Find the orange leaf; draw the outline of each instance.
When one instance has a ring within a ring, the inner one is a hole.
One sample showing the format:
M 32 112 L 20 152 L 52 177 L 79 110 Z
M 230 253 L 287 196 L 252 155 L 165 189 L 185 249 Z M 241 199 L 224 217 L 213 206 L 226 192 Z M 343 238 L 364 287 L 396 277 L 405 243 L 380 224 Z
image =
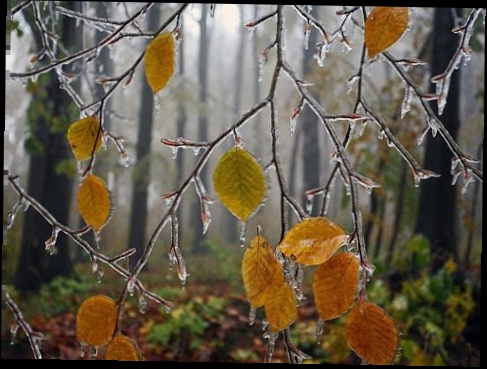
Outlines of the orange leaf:
M 315 217 L 311 218 L 307 218 L 294 226 L 288 233 L 277 248 L 286 256 L 295 260 L 299 263 L 305 265 L 318 265 L 324 262 L 332 256 L 338 249 L 346 243 L 348 236 L 344 229 L 339 225 L 324 217 Z
M 106 349 L 105 360 L 131 361 L 138 361 L 140 358 L 139 351 L 136 346 L 134 342 L 126 336 L 121 334 L 117 334 L 108 344 Z
M 344 314 L 352 305 L 357 295 L 359 280 L 359 259 L 352 253 L 346 252 L 336 254 L 318 267 L 314 274 L 313 283 L 313 291 L 315 304 L 321 320 L 329 320 L 337 318 Z
M 242 263 L 242 275 L 245 289 L 247 294 L 247 298 L 251 305 L 251 307 L 255 309 L 264 305 L 266 299 L 268 288 L 277 270 L 282 272 L 281 266 L 274 256 L 274 250 L 264 237 L 257 235 L 251 242 L 251 246 L 245 251 Z
M 85 344 L 98 347 L 105 346 L 111 339 L 115 330 L 117 315 L 117 303 L 112 299 L 103 295 L 97 295 L 87 298 L 82 304 L 78 310 L 76 320 L 76 335 L 79 342 Z
M 393 319 L 380 307 L 372 303 L 363 300 L 358 302 L 350 312 L 345 325 L 345 333 L 349 344 L 353 351 L 364 360 L 374 365 L 390 365 L 394 358 L 398 348 L 399 334 L 398 329 Z
M 102 141 L 102 133 L 99 120 L 95 117 L 86 117 L 71 124 L 68 129 L 67 134 L 67 138 L 73 153 L 77 161 L 80 161 L 88 159 L 100 149 Z
M 281 273 L 276 273 L 273 280 L 269 286 L 265 303 L 265 315 L 272 333 L 276 333 L 290 326 L 297 319 L 297 303 L 293 289 L 284 279 L 283 276 L 282 270 L 280 267 Z
M 365 42 L 368 52 L 368 57 L 372 58 L 389 48 L 399 40 L 407 29 L 409 21 L 409 7 L 387 7 L 375 7 L 366 19 L 365 26 Z
M 83 181 L 77 195 L 77 202 L 79 211 L 85 222 L 97 232 L 106 224 L 109 218 L 111 210 L 111 203 L 109 191 L 107 189 L 104 181 L 100 178 L 90 173 Z

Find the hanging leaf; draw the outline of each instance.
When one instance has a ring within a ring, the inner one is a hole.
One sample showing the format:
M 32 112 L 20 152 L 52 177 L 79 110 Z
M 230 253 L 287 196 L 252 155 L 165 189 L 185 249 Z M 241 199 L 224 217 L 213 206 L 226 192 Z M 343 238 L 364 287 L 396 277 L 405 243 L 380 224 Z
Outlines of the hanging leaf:
M 387 7 L 375 7 L 366 19 L 365 26 L 365 43 L 368 53 L 368 57 L 371 58 L 384 51 L 390 47 L 398 41 L 407 29 L 409 21 L 409 7 Z
M 106 360 L 129 361 L 139 361 L 140 359 L 139 351 L 134 343 L 131 339 L 124 335 L 120 334 L 116 334 L 114 338 L 108 343 L 106 350 L 105 358 Z
M 99 232 L 109 219 L 111 208 L 110 194 L 106 187 L 105 182 L 100 178 L 90 173 L 83 181 L 79 189 L 77 196 L 77 201 L 79 212 L 86 224 L 93 228 L 95 232 Z
M 116 327 L 117 311 L 117 305 L 115 301 L 109 297 L 102 295 L 98 295 L 87 298 L 82 304 L 78 310 L 76 320 L 76 334 L 77 338 L 80 343 L 98 347 L 104 346 L 111 340 Z
M 147 81 L 151 88 L 154 94 L 157 94 L 167 83 L 173 74 L 175 67 L 175 45 L 173 35 L 169 32 L 163 32 L 153 39 L 147 47 L 145 55 L 145 72 Z
M 331 320 L 339 317 L 349 310 L 353 303 L 357 295 L 359 280 L 359 260 L 353 253 L 347 252 L 343 252 L 334 255 L 318 267 L 315 272 L 313 279 L 313 292 L 315 304 L 321 320 Z
M 397 327 L 393 319 L 380 307 L 372 303 L 362 300 L 353 307 L 348 316 L 345 327 L 345 333 L 349 344 L 353 351 L 364 360 L 374 365 L 390 365 L 395 357 L 398 348 L 399 334 Z
M 251 246 L 245 251 L 242 264 L 242 275 L 247 298 L 250 303 L 252 308 L 255 309 L 265 305 L 268 288 L 275 274 L 280 271 L 282 275 L 282 268 L 280 264 L 274 257 L 274 249 L 264 237 L 258 235 L 250 242 Z
M 281 273 L 276 273 L 268 288 L 264 309 L 266 318 L 269 324 L 269 327 L 272 333 L 276 333 L 290 326 L 297 319 L 297 303 L 293 289 L 284 279 L 284 276 L 280 267 Z
M 102 137 L 103 135 L 101 130 L 100 121 L 95 117 L 87 117 L 77 121 L 69 126 L 67 133 L 67 138 L 73 153 L 77 161 L 87 160 L 100 149 L 102 142 Z
M 265 178 L 261 167 L 257 161 L 243 148 L 235 146 L 224 154 L 219 161 L 215 169 L 213 177 L 213 182 L 216 193 L 223 205 L 233 214 L 244 222 L 252 215 L 264 199 L 266 188 Z
M 317 265 L 321 264 L 331 257 L 338 249 L 346 243 L 348 236 L 344 229 L 339 225 L 324 217 L 312 217 L 305 219 L 293 227 L 284 238 L 282 242 L 278 245 L 278 249 L 286 256 L 304 265 Z

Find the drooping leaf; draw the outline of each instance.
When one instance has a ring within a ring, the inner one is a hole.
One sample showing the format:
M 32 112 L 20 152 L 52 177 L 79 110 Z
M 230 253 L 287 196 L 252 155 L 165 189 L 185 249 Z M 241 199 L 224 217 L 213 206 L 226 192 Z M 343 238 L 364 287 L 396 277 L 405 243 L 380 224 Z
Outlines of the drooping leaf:
M 282 273 L 276 273 L 268 288 L 264 309 L 266 318 L 269 324 L 270 329 L 274 334 L 290 326 L 297 319 L 297 301 L 293 289 L 284 278 L 281 267 L 279 269 Z
M 398 348 L 399 336 L 398 329 L 393 319 L 380 307 L 370 302 L 361 300 L 352 308 L 347 318 L 345 328 L 345 333 L 349 344 L 353 351 L 364 360 L 374 365 L 390 365 L 395 357 Z
M 117 311 L 117 305 L 115 301 L 108 296 L 100 295 L 96 295 L 90 297 L 84 301 L 78 310 L 76 320 L 76 335 L 79 342 L 87 345 L 100 347 L 105 345 L 111 340 L 116 327 Z
M 145 72 L 147 81 L 151 88 L 154 94 L 157 94 L 167 83 L 173 74 L 175 67 L 175 44 L 173 35 L 169 32 L 163 32 L 151 41 L 147 47 L 145 55 Z
M 244 222 L 252 215 L 264 199 L 266 188 L 265 177 L 262 169 L 258 162 L 243 148 L 235 146 L 224 154 L 220 159 L 215 169 L 213 177 L 213 182 L 216 194 L 224 206 L 233 214 Z
M 331 257 L 338 249 L 346 243 L 348 236 L 344 229 L 339 225 L 324 217 L 307 218 L 297 224 L 287 233 L 282 242 L 278 245 L 278 249 L 286 256 L 293 259 L 299 263 L 305 265 L 317 265 L 321 264 Z
M 265 305 L 268 288 L 276 272 L 282 272 L 282 268 L 279 262 L 275 259 L 273 248 L 264 237 L 257 235 L 251 242 L 251 246 L 245 251 L 242 263 L 242 275 L 247 298 L 251 305 L 255 309 Z
M 365 43 L 368 53 L 368 58 L 373 58 L 378 54 L 386 50 L 398 41 L 407 29 L 409 21 L 409 7 L 391 7 L 387 6 L 383 7 L 378 6 L 374 8 L 367 18 L 365 24 Z
M 321 320 L 331 320 L 339 317 L 349 310 L 353 303 L 357 295 L 359 280 L 359 259 L 352 253 L 346 252 L 336 254 L 319 266 L 316 270 L 313 279 L 313 292 L 315 304 Z
M 71 124 L 68 129 L 67 134 L 67 138 L 73 153 L 77 161 L 87 160 L 100 149 L 102 142 L 102 136 L 103 136 L 100 125 L 100 121 L 95 117 L 85 117 Z
M 133 340 L 126 336 L 121 334 L 116 334 L 114 338 L 108 343 L 106 350 L 105 358 L 106 360 L 129 361 L 139 361 L 140 359 L 139 351 L 136 346 Z
M 105 182 L 100 178 L 90 173 L 83 181 L 79 189 L 77 196 L 77 203 L 79 212 L 86 224 L 93 228 L 95 232 L 99 232 L 101 228 L 105 225 L 109 218 L 111 210 L 111 205 L 110 194 L 106 187 Z

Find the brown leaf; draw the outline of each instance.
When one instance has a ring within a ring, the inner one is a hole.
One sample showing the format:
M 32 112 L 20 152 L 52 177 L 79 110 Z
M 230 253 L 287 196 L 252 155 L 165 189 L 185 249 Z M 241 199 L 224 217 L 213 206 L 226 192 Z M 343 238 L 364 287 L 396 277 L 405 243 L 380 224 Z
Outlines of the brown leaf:
M 331 320 L 339 317 L 349 310 L 353 303 L 357 295 L 359 280 L 359 259 L 352 253 L 346 252 L 336 254 L 318 267 L 313 278 L 313 291 L 315 304 L 321 320 Z
M 281 270 L 281 266 L 274 256 L 274 249 L 263 236 L 258 235 L 251 241 L 250 246 L 245 252 L 242 263 L 242 275 L 248 301 L 254 309 L 265 305 L 266 298 L 268 289 L 276 271 Z
M 311 218 L 307 218 L 294 226 L 287 234 L 281 243 L 279 244 L 278 249 L 286 256 L 293 259 L 299 263 L 305 265 L 318 265 L 324 262 L 329 258 L 342 246 L 347 242 L 348 236 L 344 229 L 339 225 L 324 217 L 315 217 Z
M 380 307 L 372 303 L 361 300 L 353 307 L 348 316 L 345 327 L 345 333 L 349 344 L 353 351 L 364 360 L 374 365 L 390 365 L 394 358 L 398 348 L 399 334 L 398 329 L 393 319 Z
M 407 29 L 409 21 L 409 7 L 387 7 L 375 7 L 366 19 L 365 26 L 365 44 L 367 48 L 369 58 L 373 58 L 378 54 L 386 50 L 398 41 Z

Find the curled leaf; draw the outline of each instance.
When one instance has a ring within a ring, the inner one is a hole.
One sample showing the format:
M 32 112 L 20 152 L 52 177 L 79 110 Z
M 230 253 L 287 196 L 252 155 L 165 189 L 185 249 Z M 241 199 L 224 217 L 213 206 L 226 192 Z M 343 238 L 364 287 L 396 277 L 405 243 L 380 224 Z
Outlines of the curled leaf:
M 345 334 L 348 342 L 353 351 L 364 360 L 374 365 L 390 365 L 395 357 L 398 348 L 399 334 L 398 329 L 393 319 L 380 307 L 372 303 L 365 301 L 359 301 L 352 309 L 348 315 L 345 327 Z
M 349 310 L 353 303 L 357 295 L 359 280 L 359 259 L 352 253 L 346 252 L 336 254 L 318 267 L 315 272 L 313 279 L 313 292 L 315 304 L 321 320 L 331 320 L 339 317 Z
M 365 43 L 368 53 L 368 58 L 373 58 L 378 54 L 386 50 L 398 41 L 407 29 L 409 21 L 409 7 L 391 7 L 387 6 L 383 7 L 378 6 L 374 8 L 367 18 L 365 24 Z
M 77 196 L 77 201 L 79 212 L 86 224 L 93 228 L 95 232 L 99 232 L 101 228 L 105 225 L 109 218 L 111 210 L 111 203 L 109 191 L 107 189 L 104 181 L 100 178 L 90 173 L 83 181 L 79 189 Z
M 339 225 L 324 217 L 312 217 L 305 219 L 293 227 L 278 246 L 278 249 L 286 256 L 304 265 L 317 265 L 321 264 L 327 260 L 342 246 L 347 242 L 348 236 L 344 229 Z
M 173 35 L 169 32 L 163 32 L 150 42 L 146 49 L 145 58 L 145 72 L 147 81 L 151 88 L 154 94 L 157 94 L 167 83 L 173 74 L 175 67 L 175 44 Z
M 274 251 L 272 245 L 263 237 L 258 234 L 251 242 L 251 246 L 245 251 L 242 263 L 242 275 L 247 298 L 251 305 L 255 309 L 263 306 L 266 300 L 268 288 L 275 274 L 279 271 L 282 273 L 282 268 L 278 261 L 274 258 Z
M 99 120 L 95 117 L 86 117 L 71 124 L 68 129 L 67 134 L 67 138 L 73 153 L 77 161 L 87 160 L 100 149 L 102 141 L 102 132 Z
M 76 318 L 76 335 L 79 342 L 92 346 L 100 347 L 105 345 L 111 340 L 116 327 L 117 309 L 117 305 L 115 301 L 109 297 L 102 295 L 98 295 L 87 298 L 82 304 L 78 310 Z
M 244 222 L 254 213 L 265 197 L 266 186 L 264 174 L 262 169 L 258 162 L 243 148 L 235 146 L 224 154 L 219 161 L 215 169 L 213 177 L 213 182 L 216 194 L 224 206 L 233 214 Z
M 135 344 L 133 340 L 126 336 L 121 334 L 116 334 L 114 338 L 108 343 L 106 350 L 105 359 L 107 360 L 130 361 L 140 361 L 139 351 Z

